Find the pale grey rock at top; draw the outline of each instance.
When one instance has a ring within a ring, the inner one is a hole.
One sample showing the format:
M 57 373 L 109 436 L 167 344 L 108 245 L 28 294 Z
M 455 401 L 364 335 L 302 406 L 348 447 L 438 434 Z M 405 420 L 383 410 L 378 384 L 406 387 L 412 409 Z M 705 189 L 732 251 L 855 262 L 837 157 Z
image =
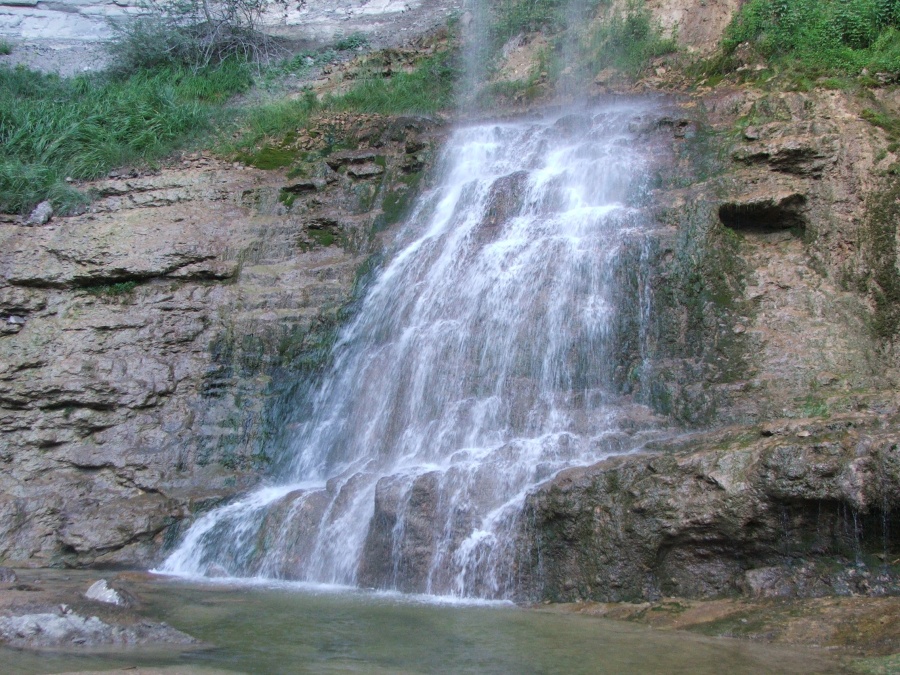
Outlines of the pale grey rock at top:
M 141 11 L 136 0 L 59 0 L 55 2 L 42 2 L 38 0 L 1 0 L 0 5 L 0 36 L 24 40 L 70 40 L 93 41 L 107 39 L 111 35 L 109 21 L 123 18 Z M 341 23 L 354 18 L 364 18 L 365 22 L 355 30 L 376 28 L 378 17 L 393 15 L 413 9 L 422 4 L 421 0 L 294 0 L 285 4 L 273 3 L 265 18 L 266 25 L 283 27 L 302 26 L 311 27 L 314 35 L 325 36 L 339 32 Z
M 56 2 L 41 2 L 37 0 L 0 0 L 0 38 L 11 42 L 14 47 L 10 55 L 0 55 L 0 65 L 22 65 L 28 68 L 67 76 L 104 69 L 109 65 L 109 57 L 102 43 L 112 37 L 110 22 L 123 19 L 140 11 L 138 0 L 60 0 Z M 361 32 L 369 36 L 371 47 L 380 48 L 400 45 L 434 28 L 445 24 L 448 16 L 461 8 L 461 0 L 291 0 L 284 4 L 274 2 L 264 19 L 267 31 L 280 37 L 313 45 L 327 44 L 340 36 Z

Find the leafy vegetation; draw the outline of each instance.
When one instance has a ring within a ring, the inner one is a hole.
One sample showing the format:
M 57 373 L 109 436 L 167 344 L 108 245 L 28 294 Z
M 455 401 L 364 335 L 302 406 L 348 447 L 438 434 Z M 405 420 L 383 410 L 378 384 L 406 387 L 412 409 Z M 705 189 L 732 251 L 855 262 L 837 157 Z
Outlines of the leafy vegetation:
M 112 24 L 116 34 L 109 47 L 117 66 L 127 72 L 163 66 L 184 66 L 197 70 L 236 59 L 257 63 L 268 63 L 279 50 L 275 40 L 258 29 L 262 14 L 271 0 L 140 0 L 141 13 L 127 21 Z M 286 0 L 273 0 L 284 5 Z
M 338 61 L 345 52 L 362 50 L 366 48 L 369 42 L 367 37 L 361 33 L 353 33 L 345 37 L 339 37 L 331 47 L 326 49 L 316 49 L 303 50 L 286 59 L 270 65 L 261 72 L 261 81 L 266 87 L 288 75 L 302 77 L 308 75 L 312 70 Z
M 364 33 L 356 32 L 344 37 L 339 37 L 334 45 L 334 49 L 338 51 L 354 51 L 366 48 L 370 42 L 368 38 Z
M 492 35 L 498 45 L 523 32 L 542 31 L 555 36 L 553 53 L 543 56 L 546 62 L 536 71 L 556 76 L 564 69 L 579 76 L 593 76 L 608 67 L 632 77 L 639 75 L 653 58 L 675 52 L 678 44 L 674 38 L 664 36 L 660 27 L 653 22 L 651 15 L 642 0 L 629 0 L 623 8 L 613 8 L 611 0 L 583 0 L 574 3 L 561 0 L 505 0 L 499 4 Z M 519 87 L 524 95 L 535 85 L 536 76 L 534 72 L 529 76 L 530 82 Z
M 12 53 L 12 45 L 8 42 L 4 40 L 0 40 L 0 55 L 8 55 Z
M 116 167 L 132 163 L 154 161 L 209 130 L 215 114 L 229 97 L 248 88 L 252 81 L 246 65 L 229 60 L 214 68 L 195 70 L 173 66 L 139 71 L 128 76 L 103 75 L 83 76 L 67 79 L 18 68 L 0 68 L 0 212 L 24 212 L 48 197 L 57 210 L 65 213 L 85 198 L 68 186 L 65 179 L 94 179 Z
M 727 30 L 722 45 L 722 53 L 714 68 L 725 73 L 740 66 L 739 48 L 745 44 L 755 53 L 780 68 L 794 68 L 814 75 L 857 74 L 866 69 L 875 72 L 900 72 L 900 0 L 751 0 L 744 5 Z
M 651 59 L 675 52 L 678 44 L 674 38 L 663 36 L 661 30 L 652 22 L 650 12 L 642 5 L 632 3 L 624 14 L 616 12 L 592 31 L 587 40 L 587 66 L 595 73 L 605 68 L 613 68 L 630 75 L 637 75 Z
M 496 6 L 494 19 L 491 26 L 491 36 L 494 41 L 500 44 L 522 33 L 528 33 L 543 30 L 553 32 L 563 29 L 566 23 L 565 11 L 567 4 L 567 0 L 501 0 Z
M 86 289 L 89 294 L 101 297 L 120 297 L 129 295 L 138 285 L 136 281 L 131 280 L 117 283 L 90 286 Z

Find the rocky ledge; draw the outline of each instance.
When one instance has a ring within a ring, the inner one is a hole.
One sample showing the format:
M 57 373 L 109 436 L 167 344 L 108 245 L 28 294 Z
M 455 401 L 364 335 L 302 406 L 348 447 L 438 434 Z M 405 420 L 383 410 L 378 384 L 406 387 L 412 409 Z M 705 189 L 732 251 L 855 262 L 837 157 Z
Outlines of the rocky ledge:
M 651 452 L 611 458 L 592 467 L 567 470 L 529 498 L 525 515 L 524 545 L 519 567 L 523 598 L 568 601 L 587 600 L 610 601 L 657 600 L 664 596 L 704 598 L 744 594 L 750 597 L 818 597 L 830 595 L 895 595 L 900 589 L 900 459 L 897 406 L 890 410 L 834 417 L 826 420 L 780 420 L 753 429 L 743 428 L 684 436 L 655 444 Z

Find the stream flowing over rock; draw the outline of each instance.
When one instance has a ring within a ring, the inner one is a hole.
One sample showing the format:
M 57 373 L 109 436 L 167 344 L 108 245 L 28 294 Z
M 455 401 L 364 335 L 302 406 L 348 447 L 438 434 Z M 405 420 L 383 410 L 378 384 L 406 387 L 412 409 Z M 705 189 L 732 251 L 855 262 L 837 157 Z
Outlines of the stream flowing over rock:
M 590 463 L 610 454 L 628 452 L 659 434 L 660 421 L 647 407 L 624 395 L 616 382 L 621 345 L 628 343 L 641 353 L 653 302 L 646 276 L 658 226 L 640 206 L 646 190 L 654 141 L 663 136 L 652 102 L 623 103 L 512 123 L 492 123 L 461 128 L 449 139 L 436 187 L 423 196 L 389 259 L 336 346 L 333 365 L 320 386 L 296 401 L 298 423 L 277 461 L 280 486 L 268 487 L 199 518 L 161 570 L 182 574 L 206 574 L 214 566 L 236 576 L 260 576 L 466 596 L 506 597 L 514 590 L 515 526 L 529 490 L 565 467 Z
M 897 115 L 896 90 L 871 87 L 871 101 L 844 90 L 783 91 L 727 82 L 692 86 L 668 99 L 634 94 L 668 85 L 659 66 L 622 96 L 608 68 L 583 84 L 591 105 L 561 107 L 545 101 L 511 120 L 470 122 L 450 133 L 440 118 L 325 112 L 279 144 L 255 149 L 234 163 L 191 152 L 163 170 L 126 171 L 80 186 L 95 196 L 85 213 L 0 218 L 0 563 L 16 567 L 150 567 L 185 575 L 279 578 L 424 593 L 522 600 L 651 600 L 668 595 L 777 597 L 900 593 L 900 247 L 896 133 L 869 122 L 877 105 Z M 438 24 L 464 5 L 447 0 L 309 0 L 273 21 L 288 38 L 300 20 L 316 42 L 365 28 L 373 46 L 395 45 Z M 0 61 L 77 73 L 84 64 L 61 48 L 28 44 L 34 31 L 60 29 L 61 3 L 0 1 L 0 36 L 12 36 L 15 48 Z M 646 8 L 690 50 L 711 52 L 741 1 L 653 0 Z M 39 636 L 45 623 L 66 641 L 85 632 L 128 645 L 90 618 L 42 612 L 0 630 Z M 550 47 L 544 38 L 514 37 L 493 85 L 524 83 L 526 56 Z M 86 0 L 63 18 L 74 32 L 134 5 Z M 403 65 L 377 71 L 390 78 L 435 49 L 423 42 L 398 56 Z M 465 12 L 459 24 L 487 44 L 490 36 L 476 13 Z M 353 81 L 349 69 L 320 82 L 326 96 Z M 290 168 L 265 170 L 269 153 L 289 155 Z M 15 573 L 3 566 L 0 583 L 16 584 Z M 534 91 L 550 94 L 543 74 Z

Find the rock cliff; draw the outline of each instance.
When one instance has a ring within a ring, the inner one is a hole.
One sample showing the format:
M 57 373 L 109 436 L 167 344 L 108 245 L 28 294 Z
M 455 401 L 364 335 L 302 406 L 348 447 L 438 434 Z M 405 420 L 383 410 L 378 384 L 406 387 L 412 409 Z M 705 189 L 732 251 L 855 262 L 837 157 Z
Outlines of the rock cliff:
M 683 186 L 663 178 L 653 200 L 674 231 L 659 242 L 657 283 L 654 287 L 657 340 L 649 358 L 623 352 L 622 359 L 648 371 L 622 380 L 623 388 L 684 425 L 708 429 L 731 425 L 727 430 L 673 437 L 635 455 L 613 458 L 589 468 L 564 472 L 528 499 L 519 567 L 522 598 L 633 600 L 665 596 L 704 597 L 744 593 L 757 596 L 896 593 L 900 558 L 896 362 L 894 306 L 885 299 L 897 270 L 894 185 L 887 169 L 895 159 L 889 137 L 864 120 L 863 104 L 855 96 L 839 92 L 767 93 L 741 87 L 700 93 L 682 109 L 684 130 L 677 174 Z
M 621 344 L 617 382 L 622 394 L 670 419 L 672 434 L 643 451 L 563 473 L 528 498 L 517 570 L 522 598 L 623 600 L 668 595 L 896 593 L 900 554 L 897 368 L 900 286 L 897 253 L 897 144 L 890 131 L 871 124 L 871 108 L 899 109 L 893 87 L 872 89 L 864 98 L 847 91 L 789 92 L 731 84 L 678 92 L 670 113 L 647 133 L 666 132 L 665 159 L 646 202 L 665 226 L 654 244 L 653 322 L 648 353 Z M 196 156 L 154 175 L 117 176 L 92 186 L 98 197 L 91 212 L 31 229 L 12 219 L 0 220 L 0 561 L 23 565 L 150 565 L 193 513 L 249 487 L 277 457 L 284 399 L 315 377 L 346 309 L 381 243 L 379 233 L 396 220 L 429 162 L 441 132 L 430 119 L 333 119 L 349 148 L 323 147 L 323 133 L 291 151 L 310 157 L 293 176 Z M 739 2 L 649 1 L 653 13 L 698 52 L 711 48 Z M 674 86 L 661 66 L 635 90 Z M 389 517 L 392 492 L 387 484 L 376 497 Z M 596 81 L 591 93 L 608 92 L 607 82 Z
M 245 489 L 271 462 L 280 427 L 267 418 L 288 390 L 303 386 L 323 363 L 345 307 L 351 301 L 378 246 L 379 231 L 397 221 L 430 154 L 436 123 L 422 118 L 363 117 L 328 120 L 356 150 L 330 152 L 322 138 L 307 138 L 296 177 L 192 155 L 179 167 L 144 176 L 121 176 L 89 186 L 99 195 L 89 213 L 30 229 L 11 219 L 0 225 L 0 430 L 3 440 L 0 455 L 0 558 L 19 565 L 148 565 L 191 511 Z

